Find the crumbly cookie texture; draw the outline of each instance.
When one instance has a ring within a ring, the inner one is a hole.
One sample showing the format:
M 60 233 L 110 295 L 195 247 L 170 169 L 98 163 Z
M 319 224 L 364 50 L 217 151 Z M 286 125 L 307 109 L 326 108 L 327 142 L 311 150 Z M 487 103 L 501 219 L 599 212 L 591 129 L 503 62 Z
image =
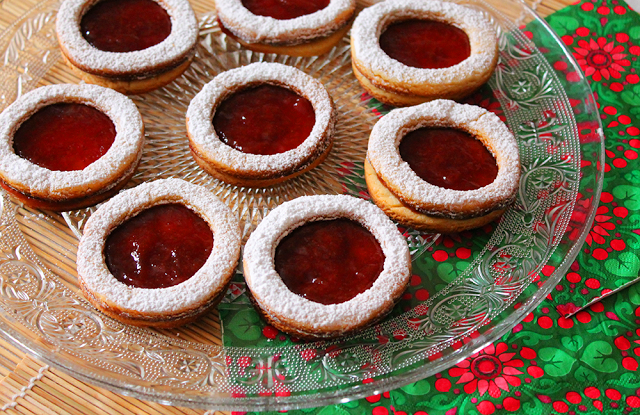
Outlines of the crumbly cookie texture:
M 364 327 L 381 318 L 390 310 L 405 290 L 411 274 L 411 264 L 407 243 L 395 226 L 376 206 L 363 200 L 343 195 L 335 196 L 324 195 L 301 197 L 281 205 L 269 214 L 254 231 L 246 244 L 243 257 L 245 278 L 255 302 L 270 321 L 274 322 L 278 328 L 305 338 L 322 338 L 337 337 Z M 290 291 L 275 270 L 273 260 L 277 244 L 294 229 L 308 222 L 337 218 L 348 218 L 358 222 L 372 233 L 382 248 L 385 258 L 383 270 L 370 289 L 343 303 L 326 305 L 311 301 Z
M 57 15 L 56 32 L 62 52 L 70 64 L 84 72 L 105 77 L 127 78 L 127 80 L 145 79 L 176 67 L 192 57 L 198 34 L 198 25 L 194 12 L 187 0 L 163 0 L 158 2 L 169 14 L 171 21 L 171 32 L 168 37 L 161 42 L 146 49 L 124 53 L 103 51 L 92 46 L 82 35 L 80 28 L 81 19 L 88 9 L 95 4 L 98 0 L 65 0 L 60 7 Z
M 202 312 L 209 308 L 224 292 L 236 267 L 240 253 L 241 237 L 237 218 L 225 204 L 205 188 L 177 179 L 165 179 L 143 184 L 123 192 L 102 205 L 87 222 L 78 250 L 77 266 L 79 282 L 89 301 L 108 314 L 132 324 L 142 325 L 171 326 Z M 210 226 L 214 235 L 214 245 L 210 255 L 201 269 L 189 279 L 177 285 L 165 288 L 153 289 L 132 287 L 120 282 L 111 274 L 105 262 L 103 252 L 106 240 L 112 230 L 141 211 L 153 206 L 168 203 L 181 203 L 201 216 Z
M 187 130 L 191 150 L 198 163 L 221 173 L 218 177 L 231 176 L 237 179 L 260 180 L 284 179 L 293 174 L 305 171 L 324 154 L 331 148 L 337 113 L 332 100 L 324 85 L 298 69 L 278 63 L 255 63 L 219 74 L 201 90 L 191 102 L 187 111 Z M 287 87 L 310 101 L 314 109 L 316 119 L 315 124 L 308 138 L 296 148 L 285 152 L 272 155 L 263 155 L 244 153 L 229 146 L 222 142 L 216 133 L 212 123 L 216 108 L 227 96 L 245 87 L 264 83 L 273 84 Z
M 491 22 L 479 11 L 450 2 L 409 0 L 388 0 L 365 9 L 359 14 L 354 22 L 351 33 L 352 59 L 354 72 L 364 88 L 381 101 L 398 106 L 413 105 L 438 98 L 459 99 L 471 93 L 490 78 L 498 59 L 497 34 Z M 430 19 L 450 24 L 464 31 L 469 37 L 471 53 L 467 59 L 451 67 L 436 69 L 427 69 L 411 67 L 389 57 L 381 48 L 379 42 L 380 35 L 389 24 L 406 19 Z
M 495 114 L 476 106 L 459 104 L 448 100 L 437 100 L 417 106 L 393 110 L 376 124 L 370 136 L 367 158 L 382 183 L 400 200 L 414 210 L 428 215 L 453 219 L 466 219 L 483 216 L 493 211 L 502 209 L 512 202 L 518 189 L 520 174 L 520 166 L 518 146 L 514 136 Z M 495 157 L 499 172 L 493 183 L 478 189 L 463 191 L 442 188 L 431 184 L 420 178 L 400 156 L 398 148 L 403 136 L 416 129 L 429 126 L 456 128 L 467 132 L 482 142 Z
M 55 201 L 81 197 L 88 197 L 116 185 L 119 179 L 131 174 L 140 160 L 144 143 L 144 125 L 136 105 L 127 97 L 113 90 L 93 85 L 78 85 L 59 84 L 39 88 L 22 96 L 0 114 L 0 179 L 13 188 L 29 196 Z M 61 102 L 68 103 L 82 103 L 96 108 L 108 116 L 116 126 L 116 136 L 112 145 L 103 156 L 82 170 L 68 171 L 54 171 L 44 168 L 18 156 L 13 149 L 13 136 L 21 124 L 33 114 L 45 106 Z

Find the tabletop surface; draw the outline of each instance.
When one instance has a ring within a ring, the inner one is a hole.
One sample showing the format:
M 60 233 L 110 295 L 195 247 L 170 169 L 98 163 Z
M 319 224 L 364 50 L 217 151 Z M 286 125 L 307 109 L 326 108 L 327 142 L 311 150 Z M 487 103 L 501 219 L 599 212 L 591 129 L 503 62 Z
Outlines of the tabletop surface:
M 210 415 L 222 413 L 214 410 L 209 411 L 177 407 L 166 406 L 156 403 L 143 401 L 114 393 L 99 387 L 82 382 L 26 354 L 0 338 L 0 412 L 4 411 L 8 414 L 124 414 L 205 414 Z M 38 4 L 40 0 L 0 0 L 0 34 L 25 12 Z M 527 0 L 543 18 L 561 8 L 576 2 L 571 0 Z M 195 13 L 205 13 L 213 8 L 213 0 L 207 0 L 194 3 Z M 640 0 L 631 0 L 627 2 L 632 6 L 640 7 Z

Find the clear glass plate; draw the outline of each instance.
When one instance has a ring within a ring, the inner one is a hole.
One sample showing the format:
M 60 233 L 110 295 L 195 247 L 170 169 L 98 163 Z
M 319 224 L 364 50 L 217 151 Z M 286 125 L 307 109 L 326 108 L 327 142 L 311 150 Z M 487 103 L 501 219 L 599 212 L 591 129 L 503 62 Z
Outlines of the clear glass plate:
M 589 87 L 572 57 L 548 26 L 520 1 L 459 1 L 489 14 L 499 31 L 501 59 L 489 84 L 469 100 L 498 113 L 519 139 L 523 174 L 517 201 L 496 225 L 462 235 L 445 237 L 403 229 L 412 250 L 416 280 L 392 315 L 373 328 L 340 341 L 311 343 L 284 341 L 240 344 L 229 332 L 223 344 L 220 320 L 215 312 L 192 324 L 175 330 L 151 330 L 125 326 L 98 313 L 83 298 L 76 285 L 75 257 L 78 238 L 93 209 L 56 214 L 22 207 L 3 194 L 0 216 L 0 332 L 27 352 L 81 379 L 127 395 L 174 405 L 241 410 L 291 409 L 343 402 L 407 384 L 441 371 L 497 339 L 526 315 L 551 291 L 572 263 L 590 229 L 602 186 L 603 142 L 599 116 Z M 351 71 L 348 38 L 323 57 L 295 58 L 248 52 L 221 33 L 214 14 L 200 15 L 200 39 L 195 61 L 182 77 L 163 89 L 133 98 L 145 119 L 147 140 L 142 162 L 130 186 L 161 177 L 178 177 L 206 186 L 233 208 L 242 222 L 245 239 L 265 215 L 278 204 L 301 195 L 345 193 L 368 199 L 362 168 L 369 131 L 385 108 L 363 94 Z M 256 61 L 276 61 L 293 65 L 320 79 L 330 91 L 340 114 L 334 149 L 321 166 L 281 186 L 264 189 L 237 188 L 216 181 L 199 169 L 189 154 L 183 118 L 189 102 L 204 84 L 221 71 Z M 62 62 L 54 31 L 57 2 L 44 0 L 23 16 L 0 36 L 0 108 L 4 108 L 23 93 L 43 85 L 79 81 Z M 220 308 L 227 313 L 226 324 L 240 311 L 252 313 L 244 298 L 242 279 L 237 277 Z M 577 75 L 564 85 L 550 63 L 561 60 Z M 536 44 L 526 35 L 534 31 Z

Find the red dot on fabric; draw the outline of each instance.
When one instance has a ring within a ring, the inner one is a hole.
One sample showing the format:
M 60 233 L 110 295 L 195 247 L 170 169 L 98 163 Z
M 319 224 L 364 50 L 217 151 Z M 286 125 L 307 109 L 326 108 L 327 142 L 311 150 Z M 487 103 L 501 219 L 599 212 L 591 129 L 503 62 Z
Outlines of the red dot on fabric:
M 626 247 L 626 243 L 622 240 L 612 240 L 610 244 L 613 249 L 617 251 L 621 251 L 625 249 Z
M 617 112 L 616 108 L 612 106 L 607 106 L 603 108 L 603 110 L 606 114 L 611 115 L 615 115 Z
M 372 413 L 372 415 L 387 415 L 389 414 L 389 410 L 387 408 L 380 406 L 373 408 Z
M 626 130 L 627 133 L 632 136 L 636 136 L 640 135 L 640 129 L 634 126 L 630 126 L 632 127 L 628 127 Z
M 622 6 L 618 6 L 614 7 L 614 12 L 619 15 L 622 15 L 626 13 L 626 8 Z M 619 41 L 622 42 L 627 42 L 625 41 Z M 627 38 L 628 40 L 628 35 Z
M 631 345 L 629 340 L 623 336 L 618 336 L 614 341 L 615 346 L 619 349 L 622 350 L 627 350 L 629 349 Z
M 567 274 L 567 280 L 572 283 L 577 283 L 581 281 L 581 277 L 579 274 L 572 272 Z
M 566 74 L 566 77 L 567 81 L 572 82 L 579 82 L 580 80 L 580 75 L 576 72 L 570 72 Z
M 640 55 L 640 46 L 638 46 L 634 45 L 629 48 L 629 52 L 635 55 Z
M 613 196 L 611 193 L 607 192 L 602 192 L 601 194 L 600 201 L 604 203 L 609 203 L 613 201 Z
M 626 398 L 626 404 L 633 408 L 639 408 L 640 406 L 640 398 L 639 398 L 636 396 L 630 396 Z
M 553 67 L 557 70 L 562 71 L 566 70 L 568 66 L 566 62 L 560 61 L 558 61 L 554 63 Z
M 416 275 L 412 275 L 410 284 L 413 286 L 420 285 L 422 281 L 420 276 Z
M 628 357 L 623 358 L 622 362 L 622 366 L 627 370 L 633 371 L 637 371 L 638 367 L 638 363 L 635 359 L 635 358 L 627 356 Z
M 585 11 L 590 11 L 594 9 L 594 5 L 592 3 L 586 2 L 580 7 Z
M 478 411 L 483 415 L 489 415 L 494 413 L 495 411 L 495 406 L 492 402 L 488 401 L 481 401 L 477 406 Z
M 585 396 L 586 396 L 592 399 L 596 399 L 600 397 L 601 396 L 601 392 L 595 387 L 591 386 L 592 387 L 588 387 L 584 390 Z
M 442 250 L 438 250 L 432 254 L 433 259 L 439 262 L 442 262 L 447 260 L 449 256 L 448 255 L 446 251 Z
M 443 379 L 438 379 L 435 383 L 435 388 L 440 392 L 448 392 L 451 388 L 451 382 L 447 379 L 441 378 Z
M 623 114 L 618 117 L 618 121 L 623 124 L 630 124 L 631 122 L 631 120 L 629 116 Z
M 522 347 L 520 354 L 523 358 L 528 360 L 535 359 L 537 355 L 535 351 L 533 349 L 526 347 Z
M 594 278 L 590 278 L 585 281 L 585 285 L 591 289 L 597 289 L 601 287 L 600 281 Z
M 602 15 L 608 15 L 610 13 L 610 9 L 608 7 L 604 6 L 600 6 L 599 8 L 598 6 L 597 12 Z
M 529 39 L 533 39 L 533 33 L 530 31 L 524 31 L 523 34 Z
M 543 316 L 537 319 L 539 320 L 537 321 L 539 326 L 545 329 L 548 329 L 552 327 L 553 325 L 553 321 L 550 317 L 546 316 Z
M 583 311 L 581 312 L 580 312 L 576 315 L 576 319 L 580 322 L 584 324 L 589 323 L 591 320 L 591 316 L 588 312 L 584 311 Z
M 553 403 L 553 406 L 554 410 L 560 413 L 566 413 L 568 410 L 569 409 L 567 404 L 565 402 L 559 401 L 557 401 Z
M 623 168 L 627 166 L 627 161 L 621 158 L 618 158 L 614 159 L 612 164 L 617 168 Z
M 607 389 L 605 392 L 605 394 L 608 398 L 613 400 L 617 400 L 621 399 L 621 393 L 618 391 L 614 389 Z
M 568 391 L 565 397 L 566 397 L 567 401 L 573 404 L 577 404 L 581 402 L 582 398 L 580 394 L 576 392 L 572 391 L 569 392 Z
M 574 43 L 573 42 L 574 40 L 572 36 L 564 35 L 566 36 L 562 36 L 561 40 L 565 43 L 565 45 L 569 46 Z
M 624 155 L 627 159 L 632 160 L 634 160 L 638 158 L 638 154 L 636 151 L 632 150 L 626 150 L 624 153 Z
M 471 254 L 471 250 L 467 248 L 461 247 L 456 250 L 456 256 L 461 259 L 465 259 L 469 258 Z
M 590 310 L 594 312 L 599 312 L 597 313 L 604 311 L 604 305 L 600 302 L 599 302 L 590 306 Z
M 506 398 L 505 398 L 502 404 L 505 410 L 510 412 L 514 412 L 519 410 L 520 408 L 520 402 L 519 400 L 512 397 L 508 397 Z
M 275 339 L 278 333 L 278 330 L 271 326 L 265 326 L 262 331 L 263 335 L 266 337 L 270 339 Z
M 608 254 L 607 251 L 601 248 L 598 248 L 593 251 L 592 255 L 595 259 L 600 260 L 604 260 L 608 258 Z
M 610 86 L 610 89 L 615 92 L 619 92 L 623 91 L 624 87 L 625 86 L 621 83 L 617 82 L 613 82 Z
M 640 83 L 640 76 L 639 76 L 636 74 L 628 74 L 625 78 L 626 81 L 631 84 L 637 84 L 639 81 Z
M 381 400 L 381 396 L 379 395 L 374 395 L 364 398 L 370 403 L 375 403 L 380 401 Z M 375 412 L 375 409 L 374 410 Z
M 428 299 L 429 297 L 429 292 L 425 289 L 420 289 L 416 291 L 415 296 L 419 301 L 424 301 Z
M 625 43 L 629 41 L 629 35 L 625 33 L 620 33 L 616 34 L 616 40 L 621 43 Z
M 568 329 L 572 327 L 573 327 L 574 323 L 572 319 L 571 318 L 567 318 L 561 317 L 559 318 L 558 319 L 558 326 L 564 329 Z

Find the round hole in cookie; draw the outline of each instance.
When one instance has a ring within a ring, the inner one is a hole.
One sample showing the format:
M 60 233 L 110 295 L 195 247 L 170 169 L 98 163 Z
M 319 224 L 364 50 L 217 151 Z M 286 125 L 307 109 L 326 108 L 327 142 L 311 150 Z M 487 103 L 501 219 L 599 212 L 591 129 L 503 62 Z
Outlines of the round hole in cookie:
M 101 111 L 89 105 L 78 103 L 57 102 L 40 108 L 20 125 L 13 136 L 13 149 L 18 156 L 44 168 L 55 171 L 69 171 L 82 170 L 105 154 L 113 144 L 116 136 L 116 129 L 112 120 Z
M 209 224 L 190 208 L 178 203 L 156 205 L 143 210 L 119 225 L 110 233 L 106 240 L 104 249 L 105 263 L 114 277 L 119 281 L 132 287 L 145 288 L 162 288 L 174 286 L 188 280 L 204 265 L 211 253 L 214 242 L 214 236 Z
M 390 57 L 408 66 L 417 68 L 432 69 L 446 68 L 456 65 L 469 57 L 471 53 L 469 37 L 463 30 L 449 23 L 434 20 L 422 19 L 409 19 L 391 23 L 382 33 L 379 39 L 381 49 Z
M 422 127 L 409 133 L 402 138 L 399 147 L 400 156 L 420 178 L 436 186 L 456 190 L 474 190 L 488 185 L 494 181 L 498 173 L 498 167 L 494 156 L 481 141 L 469 133 L 460 129 L 443 127 Z
M 369 289 L 383 270 L 385 257 L 377 240 L 366 228 L 356 221 L 345 218 L 309 222 L 295 229 L 281 240 L 275 251 L 275 268 L 286 286 L 294 293 L 315 302 L 327 305 L 342 303 Z
M 91 45 L 100 50 L 110 52 L 129 52 L 143 50 L 160 43 L 170 35 L 172 28 L 172 23 L 169 14 L 158 2 L 151 0 L 104 0 L 92 6 L 83 16 L 80 23 L 81 34 Z
M 247 87 L 233 93 L 225 98 L 217 107 L 212 121 L 216 132 L 223 143 L 243 153 L 266 155 L 283 153 L 298 147 L 308 138 L 315 124 L 316 118 L 313 106 L 309 100 L 286 87 L 265 83 L 260 85 Z

